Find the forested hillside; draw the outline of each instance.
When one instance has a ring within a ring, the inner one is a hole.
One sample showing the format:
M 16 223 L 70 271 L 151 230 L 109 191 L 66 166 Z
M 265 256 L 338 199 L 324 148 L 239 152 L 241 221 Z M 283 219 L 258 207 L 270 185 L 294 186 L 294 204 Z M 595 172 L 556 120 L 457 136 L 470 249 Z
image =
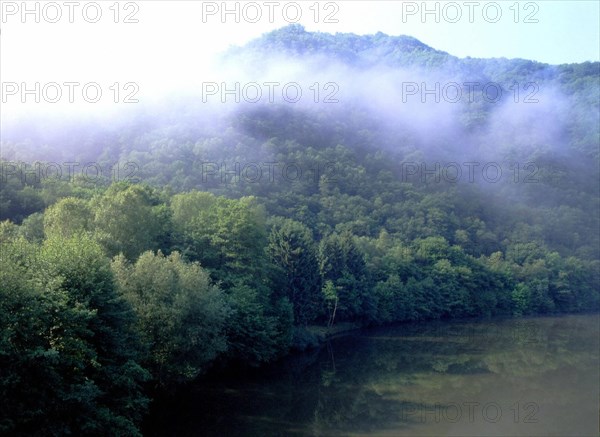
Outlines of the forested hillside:
M 223 55 L 224 69 L 243 60 L 245 81 L 298 78 L 307 97 L 296 105 L 280 99 L 236 104 L 175 97 L 169 106 L 149 106 L 105 122 L 28 120 L 3 128 L 0 203 L 0 328 L 0 398 L 0 434 L 101 434 L 107 425 L 125 435 L 135 434 L 153 391 L 194 379 L 216 364 L 241 363 L 256 366 L 316 343 L 307 326 L 331 326 L 345 321 L 364 326 L 417 320 L 594 311 L 600 308 L 599 122 L 599 63 L 551 66 L 524 60 L 492 59 L 459 59 L 407 37 L 310 33 L 291 25 Z M 458 84 L 466 97 L 469 82 L 493 83 L 502 89 L 502 97 L 492 98 L 480 92 L 456 102 L 408 93 L 407 84 Z M 311 85 L 317 81 L 321 92 L 317 103 Z M 325 59 L 327 67 L 314 71 L 315 62 Z M 333 89 L 337 103 L 322 99 Z

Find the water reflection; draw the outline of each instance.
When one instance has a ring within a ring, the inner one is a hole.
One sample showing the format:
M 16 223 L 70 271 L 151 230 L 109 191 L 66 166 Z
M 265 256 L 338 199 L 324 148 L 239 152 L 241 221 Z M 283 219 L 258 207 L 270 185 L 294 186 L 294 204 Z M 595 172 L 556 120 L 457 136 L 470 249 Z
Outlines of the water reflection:
M 335 339 L 318 351 L 290 358 L 257 374 L 229 377 L 219 381 L 198 383 L 189 389 L 155 405 L 147 430 L 148 435 L 237 435 L 392 436 L 447 435 L 470 436 L 539 435 L 598 435 L 599 359 L 599 320 L 597 315 L 587 315 L 492 321 L 417 324 L 375 329 L 355 335 Z

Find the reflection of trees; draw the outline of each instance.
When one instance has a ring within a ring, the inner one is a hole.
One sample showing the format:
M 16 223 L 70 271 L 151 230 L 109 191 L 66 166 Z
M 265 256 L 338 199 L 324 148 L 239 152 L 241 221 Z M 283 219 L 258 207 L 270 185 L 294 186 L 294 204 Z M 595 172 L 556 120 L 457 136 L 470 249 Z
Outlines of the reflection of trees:
M 524 381 L 523 390 L 556 398 L 558 387 L 548 383 L 544 374 L 562 369 L 592 372 L 597 353 L 590 361 L 590 352 L 597 343 L 596 322 L 584 317 L 566 317 L 465 324 L 453 325 L 454 333 L 445 337 L 426 328 L 421 334 L 408 332 L 410 341 L 406 341 L 392 329 L 382 335 L 377 332 L 369 337 L 343 339 L 333 344 L 337 351 L 335 373 L 322 363 L 322 380 L 311 429 L 314 435 L 324 435 L 333 432 L 370 431 L 405 428 L 419 423 L 418 417 L 407 413 L 419 409 L 432 410 L 454 391 L 456 400 L 473 399 L 486 390 L 491 381 L 499 386 L 517 387 Z M 574 391 L 568 395 L 572 400 L 578 394 Z
M 501 349 L 496 347 L 487 352 L 483 360 L 488 370 L 495 373 L 501 374 L 505 377 L 526 377 L 567 367 L 580 367 L 585 362 L 589 362 L 590 353 L 597 359 L 598 355 L 597 348 L 592 345 L 597 343 L 597 326 L 590 317 L 576 317 L 546 318 L 511 321 L 510 325 L 506 331 L 506 335 L 514 341 L 512 347 Z
M 321 364 L 323 379 L 310 432 L 315 435 L 328 435 L 334 430 L 340 433 L 355 431 L 369 432 L 384 428 L 397 429 L 413 426 L 420 420 L 413 412 L 425 409 L 434 410 L 434 405 L 408 399 L 398 395 L 411 386 L 426 384 L 428 379 L 423 376 L 440 370 L 431 370 L 437 367 L 443 368 L 442 374 L 454 365 L 464 366 L 472 360 L 467 354 L 452 355 L 457 345 L 438 341 L 404 341 L 400 338 L 380 336 L 374 339 L 366 337 L 340 339 L 331 346 L 337 350 L 335 356 L 328 351 L 326 362 Z M 333 369 L 334 358 L 337 366 Z
M 377 434 L 387 431 L 394 433 L 418 434 L 422 421 L 417 411 L 432 411 L 452 403 L 458 404 L 483 397 L 489 401 L 498 401 L 496 390 L 507 388 L 509 395 L 521 394 L 529 401 L 556 399 L 555 405 L 572 405 L 581 400 L 582 392 L 589 391 L 589 375 L 594 374 L 598 359 L 597 317 L 593 315 L 470 323 L 406 325 L 369 331 L 363 335 L 337 338 L 319 350 L 286 359 L 254 376 L 199 385 L 192 396 L 179 404 L 180 411 L 164 416 L 181 421 L 188 434 L 180 431 L 178 435 L 211 435 L 345 435 L 352 432 Z M 572 388 L 564 389 L 564 383 L 572 384 Z

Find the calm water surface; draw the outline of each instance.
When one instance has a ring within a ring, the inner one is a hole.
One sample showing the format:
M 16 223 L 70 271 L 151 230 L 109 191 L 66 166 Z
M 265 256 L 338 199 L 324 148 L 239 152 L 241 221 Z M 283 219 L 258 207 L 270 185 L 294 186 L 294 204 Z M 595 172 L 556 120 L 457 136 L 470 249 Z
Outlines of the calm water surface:
M 332 340 L 320 350 L 289 358 L 260 372 L 194 384 L 184 391 L 155 404 L 145 432 L 149 435 L 207 436 L 431 436 L 506 436 L 510 435 L 577 436 L 598 436 L 600 379 L 599 374 L 599 315 L 579 315 L 508 320 L 413 324 L 369 330 Z

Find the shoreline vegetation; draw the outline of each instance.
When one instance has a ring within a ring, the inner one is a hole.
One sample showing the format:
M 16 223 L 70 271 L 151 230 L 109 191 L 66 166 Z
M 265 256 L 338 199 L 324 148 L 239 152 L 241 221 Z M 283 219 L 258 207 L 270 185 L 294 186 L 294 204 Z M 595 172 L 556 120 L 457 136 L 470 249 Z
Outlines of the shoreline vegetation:
M 0 277 L 2 338 L 0 363 L 3 374 L 0 393 L 11 401 L 0 406 L 2 432 L 25 434 L 43 428 L 51 434 L 77 430 L 94 434 L 116 426 L 124 434 L 135 435 L 151 399 L 147 396 L 197 379 L 216 364 L 221 368 L 238 362 L 254 368 L 276 361 L 293 350 L 306 350 L 334 337 L 368 326 L 386 325 L 395 322 L 586 312 L 598 309 L 597 261 L 566 257 L 540 248 L 524 257 L 511 250 L 473 257 L 443 237 L 418 238 L 408 245 L 382 231 L 376 239 L 331 231 L 316 241 L 312 230 L 297 220 L 269 216 L 257 198 L 230 199 L 203 192 L 180 193 L 170 196 L 146 185 L 117 183 L 87 196 L 60 198 L 36 217 L 19 223 L 0 221 Z
M 300 353 L 314 347 L 320 347 L 328 341 L 339 337 L 355 335 L 364 332 L 368 332 L 372 329 L 385 328 L 400 328 L 404 326 L 409 327 L 412 331 L 422 325 L 426 326 L 437 325 L 447 326 L 455 323 L 462 324 L 476 323 L 482 321 L 500 323 L 513 320 L 525 321 L 547 317 L 566 317 L 578 315 L 593 315 L 600 316 L 600 313 L 596 308 L 589 311 L 583 311 L 571 313 L 559 313 L 523 315 L 510 316 L 504 315 L 485 317 L 473 317 L 424 320 L 416 322 L 405 321 L 401 322 L 394 322 L 384 325 L 363 325 L 355 323 L 341 323 L 332 327 L 317 325 L 311 325 L 299 329 L 309 336 L 309 340 L 298 344 L 292 344 L 289 354 Z
M 345 322 L 347 323 L 340 323 L 339 325 L 335 325 L 329 328 L 325 326 L 311 325 L 306 328 L 310 333 L 314 335 L 321 340 L 326 340 L 337 336 L 343 334 L 359 331 L 365 327 L 355 323 Z

